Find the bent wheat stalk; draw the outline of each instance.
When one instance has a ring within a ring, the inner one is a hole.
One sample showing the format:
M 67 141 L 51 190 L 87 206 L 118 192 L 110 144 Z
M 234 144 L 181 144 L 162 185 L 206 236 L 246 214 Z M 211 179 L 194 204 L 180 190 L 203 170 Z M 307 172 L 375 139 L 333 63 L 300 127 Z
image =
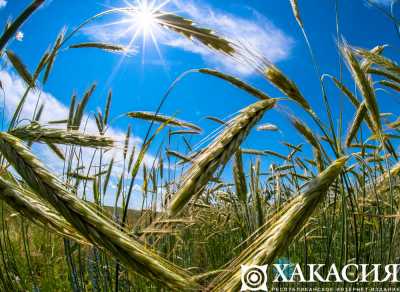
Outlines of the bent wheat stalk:
M 384 50 L 387 46 L 388 45 L 380 45 L 376 46 L 368 52 L 371 54 L 377 55 L 381 55 Z M 368 59 L 364 59 L 361 63 L 361 67 L 364 71 L 368 71 L 369 69 L 373 64 L 373 62 Z
M 181 127 L 188 128 L 201 132 L 202 130 L 200 127 L 194 124 L 171 117 L 151 112 L 137 111 L 139 112 L 131 112 L 127 113 L 128 118 L 129 117 L 134 118 L 151 121 L 163 123 L 168 123 L 166 124 L 171 125 Z
M 180 135 L 197 135 L 201 133 L 202 132 L 200 132 L 196 130 L 177 130 L 169 132 L 169 136 Z
M 375 69 L 376 68 L 371 68 L 370 70 L 369 68 L 367 72 L 370 74 L 373 74 L 381 76 L 389 79 L 397 83 L 400 83 L 400 78 L 399 74 L 388 72 L 390 71 L 385 70 Z
M 167 150 L 166 153 L 168 156 L 172 156 L 180 159 L 184 162 L 191 162 L 191 158 L 180 153 L 176 151 L 171 150 Z
M 49 229 L 54 232 L 65 237 L 72 239 L 82 244 L 88 245 L 90 243 L 77 232 L 73 226 L 66 221 L 60 214 L 36 198 L 35 195 L 25 188 L 22 188 L 12 182 L 0 177 L 0 199 L 6 202 L 9 206 L 34 223 Z
M 293 116 L 292 115 L 291 120 L 291 121 L 293 125 L 296 129 L 311 145 L 314 148 L 316 156 L 322 159 L 323 149 L 318 139 L 314 134 L 313 132 L 305 123 Z
M 7 133 L 2 132 L 0 135 L 0 151 L 35 193 L 50 204 L 83 236 L 91 243 L 106 249 L 123 263 L 131 270 L 151 280 L 159 283 L 173 290 L 183 291 L 200 289 L 199 283 L 194 281 L 190 274 L 183 269 L 164 259 L 152 250 L 145 247 L 134 238 L 129 236 L 109 220 L 97 213 L 83 201 L 71 193 L 62 182 L 44 167 L 44 166 L 19 139 Z
M 275 86 L 287 96 L 291 99 L 296 102 L 308 112 L 312 113 L 311 106 L 301 93 L 300 91 L 294 82 L 286 77 L 276 66 L 270 64 L 265 68 L 264 73 L 265 77 Z
M 233 175 L 236 189 L 236 193 L 239 200 L 245 204 L 246 204 L 247 200 L 247 188 L 245 172 L 244 173 L 242 154 L 240 150 L 239 150 L 235 152 L 235 156 L 233 168 Z
M 86 43 L 82 43 L 71 45 L 69 47 L 70 49 L 87 48 L 92 48 L 101 49 L 106 51 L 117 52 L 121 52 L 128 51 L 128 48 L 124 46 L 115 44 L 103 43 L 92 42 L 88 42 Z
M 178 214 L 195 194 L 198 194 L 206 185 L 218 167 L 224 167 L 227 162 L 230 158 L 237 150 L 256 122 L 260 120 L 266 110 L 271 109 L 277 102 L 273 99 L 263 100 L 253 104 L 242 110 L 238 116 L 232 119 L 222 133 L 200 154 L 193 160 L 191 168 L 186 172 L 182 181 L 182 186 L 173 198 L 168 208 L 168 212 L 169 216 L 174 216 Z
M 41 126 L 37 124 L 33 124 L 28 126 L 17 128 L 9 132 L 14 136 L 20 138 L 21 140 L 32 141 L 41 141 L 46 143 L 55 144 L 69 144 L 82 146 L 87 147 L 95 147 L 110 148 L 114 146 L 114 141 L 112 138 L 101 135 L 93 135 L 81 133 L 77 131 L 73 130 L 67 130 L 52 128 L 46 128 Z
M 30 87 L 35 87 L 34 81 L 32 76 L 29 72 L 26 67 L 21 60 L 13 51 L 7 49 L 6 53 L 9 60 L 13 66 L 16 71 L 25 83 Z
M 382 192 L 386 191 L 390 189 L 391 177 L 392 179 L 396 177 L 400 174 L 400 162 L 396 163 L 391 169 L 382 174 L 381 176 L 377 178 L 377 181 L 370 185 L 370 189 L 374 189 L 374 188 L 380 192 Z M 395 188 L 396 185 L 391 186 Z
M 343 44 L 341 48 L 343 56 L 344 56 L 348 65 L 350 71 L 358 88 L 362 94 L 365 100 L 365 104 L 371 117 L 372 122 L 374 127 L 373 130 L 375 133 L 379 133 L 381 129 L 380 115 L 378 105 L 372 83 L 365 72 L 363 71 L 359 62 L 355 56 L 351 48 L 347 44 Z
M 387 126 L 390 128 L 395 129 L 400 127 L 400 118 L 397 119 L 397 120 L 393 122 L 388 124 Z
M 386 80 L 382 80 L 378 82 L 380 83 L 379 84 L 383 85 L 394 90 L 398 92 L 400 92 L 400 87 L 397 83 L 390 81 Z
M 334 77 L 332 77 L 332 79 L 337 88 L 341 90 L 344 95 L 348 97 L 350 101 L 354 106 L 358 110 L 360 106 L 360 102 L 357 98 L 344 84 Z M 366 114 L 365 119 L 369 127 L 373 132 L 374 126 L 370 116 Z
M 210 48 L 225 54 L 233 56 L 236 52 L 234 45 L 229 41 L 215 34 L 212 30 L 196 26 L 193 21 L 174 14 L 163 12 L 155 13 L 155 18 L 159 25 L 182 35 L 187 38 L 191 40 L 196 39 L 204 45 Z
M 367 109 L 365 103 L 365 101 L 363 101 L 360 105 L 357 111 L 353 120 L 353 122 L 347 134 L 345 143 L 348 148 L 350 146 L 360 127 L 362 122 L 364 119 L 367 113 Z
M 223 269 L 228 271 L 223 273 L 212 281 L 208 288 L 211 291 L 236 291 L 240 289 L 241 277 L 241 265 L 256 265 L 269 264 L 286 249 L 294 238 L 302 229 L 317 207 L 323 200 L 330 186 L 339 175 L 347 159 L 345 156 L 333 162 L 324 172 L 323 172 L 307 184 L 306 189 L 298 196 L 286 204 L 282 210 L 277 213 L 254 235 L 253 235 L 246 241 L 251 243 L 238 257 L 233 260 Z
M 215 70 L 204 68 L 196 70 L 200 73 L 205 74 L 206 74 L 219 78 L 228 82 L 236 87 L 245 91 L 251 95 L 263 100 L 264 99 L 269 99 L 270 97 L 268 96 L 260 90 L 244 82 L 238 78 Z
M 297 0 L 290 0 L 290 2 L 292 9 L 293 13 L 298 24 L 302 29 L 303 27 L 303 22 L 301 18 L 299 9 Z
M 357 55 L 361 56 L 371 62 L 375 64 L 383 67 L 390 71 L 398 73 L 400 73 L 400 68 L 398 64 L 390 59 L 382 56 L 379 53 L 359 48 L 355 48 L 354 51 Z

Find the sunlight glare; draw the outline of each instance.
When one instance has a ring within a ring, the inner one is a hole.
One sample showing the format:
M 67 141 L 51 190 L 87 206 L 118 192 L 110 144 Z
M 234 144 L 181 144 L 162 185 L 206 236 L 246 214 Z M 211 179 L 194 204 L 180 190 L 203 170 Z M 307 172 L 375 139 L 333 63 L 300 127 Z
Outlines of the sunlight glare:
M 139 9 L 137 13 L 136 14 L 136 20 L 138 24 L 144 32 L 146 31 L 154 25 L 155 21 L 155 16 L 153 11 L 151 11 L 150 7 L 146 6 L 142 6 L 144 7 L 139 7 Z
M 137 0 L 136 3 L 131 3 L 125 2 L 127 6 L 131 8 L 131 10 L 128 14 L 131 23 L 131 27 L 128 29 L 134 31 L 134 39 L 138 34 L 142 34 L 144 38 L 148 35 L 147 34 L 153 35 L 157 29 L 157 17 L 159 14 L 161 9 L 168 1 L 163 2 L 161 5 L 156 5 L 155 1 L 149 2 L 149 0 Z
M 137 0 L 134 2 L 131 0 L 124 0 L 127 9 L 121 11 L 123 12 L 124 16 L 118 21 L 106 24 L 108 26 L 116 26 L 115 34 L 120 38 L 128 37 L 127 51 L 137 51 L 137 39 L 140 35 L 142 39 L 142 64 L 144 64 L 145 49 L 145 45 L 148 36 L 150 38 L 162 64 L 165 70 L 166 68 L 166 64 L 162 55 L 158 42 L 159 38 L 162 37 L 162 32 L 160 29 L 160 22 L 158 18 L 164 12 L 160 11 L 172 0 Z M 115 75 L 119 70 L 127 54 L 123 54 L 117 65 L 115 67 L 109 78 L 108 83 L 113 79 Z

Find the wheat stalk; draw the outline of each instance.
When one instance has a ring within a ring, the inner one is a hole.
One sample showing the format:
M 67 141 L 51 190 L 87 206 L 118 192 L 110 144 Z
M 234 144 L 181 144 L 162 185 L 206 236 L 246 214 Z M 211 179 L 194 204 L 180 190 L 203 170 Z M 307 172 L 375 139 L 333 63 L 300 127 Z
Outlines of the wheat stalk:
M 41 162 L 22 144 L 20 140 L 4 132 L 0 134 L 0 150 L 5 157 L 13 166 L 35 193 L 50 204 L 83 236 L 91 243 L 106 249 L 133 271 L 153 281 L 158 282 L 173 290 L 185 290 L 198 289 L 199 285 L 192 279 L 190 274 L 183 269 L 169 262 L 161 257 L 153 251 L 145 247 L 136 240 L 122 231 L 110 221 L 96 213 L 84 202 L 77 197 L 70 193 L 61 181 L 47 170 Z
M 286 95 L 293 100 L 303 107 L 306 111 L 310 112 L 312 111 L 311 107 L 307 101 L 300 92 L 298 88 L 294 82 L 286 77 L 275 65 L 269 64 L 266 68 L 264 72 L 265 77 L 274 85 L 279 89 Z
M 50 54 L 46 63 L 46 69 L 44 73 L 43 79 L 43 83 L 44 85 L 47 81 L 50 75 L 52 69 L 54 65 L 54 63 L 56 59 L 57 54 L 61 47 L 62 43 L 64 39 L 65 30 L 63 28 L 58 35 L 54 44 L 53 48 L 50 53 Z
M 373 74 L 385 77 L 397 83 L 400 83 L 400 78 L 399 74 L 390 72 L 386 70 L 382 70 L 373 68 L 369 69 L 366 71 L 370 74 Z
M 191 158 L 184 155 L 176 151 L 171 150 L 167 150 L 166 153 L 168 156 L 172 156 L 176 157 L 180 159 L 184 162 L 190 162 L 192 161 Z
M 241 151 L 242 154 L 258 155 L 263 156 L 261 155 L 266 155 L 265 151 L 264 150 L 260 150 L 252 149 L 242 148 Z
M 394 90 L 398 92 L 400 92 L 400 85 L 394 82 L 386 80 L 383 80 L 379 81 L 379 84 L 381 84 Z
M 354 48 L 354 52 L 359 55 L 373 63 L 383 67 L 390 71 L 397 72 L 395 73 L 400 73 L 400 68 L 397 63 L 387 58 L 380 55 L 376 52 L 372 52 L 364 49 L 358 48 Z
M 90 98 L 93 94 L 97 86 L 95 82 L 85 93 L 81 101 L 77 104 L 76 111 L 74 112 L 72 121 L 71 126 L 74 129 L 79 129 L 80 126 L 83 118 L 85 109 L 88 103 Z
M 180 135 L 197 135 L 201 133 L 202 132 L 200 132 L 196 130 L 175 130 L 177 131 L 173 131 L 169 132 L 169 136 Z
M 388 127 L 391 128 L 395 129 L 400 127 L 400 118 L 397 119 L 397 120 L 393 122 L 388 124 Z
M 103 50 L 107 51 L 116 52 L 127 52 L 128 50 L 128 48 L 124 46 L 120 45 L 106 43 L 90 42 L 85 42 L 87 43 L 82 43 L 70 45 L 69 47 L 70 49 L 87 48 L 94 48 Z
M 146 120 L 159 122 L 162 123 L 166 123 L 169 125 L 177 126 L 181 127 L 188 128 L 201 132 L 202 130 L 201 128 L 194 124 L 171 117 L 151 112 L 137 111 L 139 112 L 131 112 L 127 113 L 128 117 Z
M 113 147 L 115 142 L 112 138 L 101 135 L 93 135 L 81 133 L 77 131 L 73 130 L 67 130 L 52 128 L 47 128 L 43 127 L 36 123 L 23 127 L 20 127 L 12 130 L 10 133 L 15 136 L 22 140 L 31 141 L 40 141 L 44 142 L 48 144 L 65 144 L 78 145 L 86 147 L 96 147 L 109 148 Z
M 390 182 L 392 183 L 392 187 L 396 187 L 397 185 L 393 183 L 393 178 L 399 175 L 400 173 L 400 162 L 398 162 L 387 171 L 383 173 L 380 177 L 377 178 L 376 182 L 367 187 L 370 189 L 375 189 L 379 191 L 379 192 L 383 192 L 389 190 L 391 186 L 390 187 Z
M 350 146 L 352 141 L 357 133 L 359 128 L 360 128 L 361 124 L 365 117 L 367 113 L 367 109 L 365 103 L 366 102 L 362 102 L 357 110 L 357 111 L 354 118 L 350 128 L 348 131 L 346 138 L 345 144 L 349 147 Z
M 240 201 L 245 204 L 247 203 L 247 190 L 246 177 L 244 172 L 242 154 L 240 150 L 237 150 L 235 154 L 234 160 L 233 173 L 234 180 L 236 188 L 236 193 Z
M 293 13 L 298 24 L 301 28 L 305 28 L 303 26 L 302 18 L 301 20 L 300 13 L 298 3 L 298 1 L 296 0 L 290 0 L 290 2 L 292 9 Z
M 88 245 L 90 243 L 77 232 L 73 226 L 66 221 L 60 214 L 36 198 L 35 194 L 31 193 L 26 187 L 21 187 L 3 177 L 0 177 L 0 198 L 15 210 L 34 223 L 41 225 L 60 235 L 74 240 L 82 244 Z
M 211 75 L 226 81 L 238 88 L 239 88 L 256 97 L 260 99 L 267 99 L 271 98 L 260 90 L 246 83 L 238 78 L 215 70 L 205 68 L 203 69 L 198 69 L 197 71 L 201 73 Z
M 26 67 L 20 59 L 13 51 L 7 49 L 6 53 L 8 58 L 15 69 L 19 75 L 24 81 L 28 86 L 33 87 L 35 86 L 33 77 L 32 76 L 28 71 Z
M 174 14 L 163 12 L 155 13 L 155 19 L 160 25 L 178 33 L 184 36 L 189 39 L 195 39 L 207 46 L 215 50 L 223 53 L 232 56 L 236 51 L 232 43 L 225 39 L 214 34 L 212 30 L 195 26 L 192 20 L 186 19 L 180 16 Z
M 257 102 L 242 110 L 240 114 L 229 122 L 224 131 L 200 154 L 194 159 L 191 168 L 185 174 L 182 180 L 181 188 L 174 196 L 167 209 L 169 216 L 174 216 L 178 214 L 195 194 L 199 193 L 206 185 L 218 167 L 223 167 L 234 153 L 235 153 L 254 125 L 263 115 L 265 111 L 272 108 L 275 104 L 275 100 L 270 99 Z
M 351 49 L 346 43 L 341 46 L 342 53 L 346 60 L 351 73 L 355 81 L 358 88 L 362 94 L 365 100 L 367 109 L 371 116 L 372 121 L 374 128 L 373 127 L 374 132 L 378 133 L 381 129 L 381 125 L 378 105 L 375 96 L 375 92 L 371 83 L 366 74 L 362 69 L 358 61 L 354 55 Z
M 348 158 L 340 158 L 332 163 L 328 168 L 311 181 L 307 183 L 306 189 L 298 196 L 286 203 L 282 210 L 278 211 L 257 233 L 246 240 L 250 245 L 237 257 L 224 267 L 225 272 L 215 278 L 207 288 L 212 291 L 236 291 L 240 288 L 241 278 L 241 273 L 240 269 L 241 265 L 254 265 L 271 264 L 289 245 L 294 238 L 302 229 L 305 224 L 324 198 L 329 187 L 334 181 L 340 173 L 347 159 Z
M 305 138 L 312 146 L 320 151 L 321 150 L 321 146 L 317 138 L 309 127 L 303 122 L 299 119 L 293 116 L 291 117 L 291 121 L 293 125 Z
M 288 159 L 287 156 L 281 154 L 277 152 L 269 150 L 266 150 L 262 152 L 266 155 L 271 155 L 277 157 L 281 159 L 286 160 Z
M 368 71 L 373 64 L 373 62 L 372 61 L 368 59 L 364 59 L 361 63 L 361 67 L 363 70 L 364 71 Z M 381 45 L 383 46 L 377 46 L 370 50 L 369 52 L 373 54 L 379 55 L 383 52 L 386 47 L 386 45 Z
M 33 82 L 36 82 L 40 74 L 46 65 L 50 57 L 50 52 L 48 51 L 46 51 L 40 60 L 35 70 L 32 79 L 33 77 Z
M 348 88 L 341 82 L 336 78 L 334 77 L 332 77 L 332 79 L 337 88 L 341 90 L 349 99 L 352 104 L 357 108 L 359 107 L 360 103 L 360 102 Z
M 355 106 L 356 110 L 357 108 L 358 110 L 361 103 L 347 87 L 341 82 L 334 77 L 332 77 L 332 79 L 337 88 L 341 90 L 349 99 L 351 103 Z M 371 119 L 369 115 L 366 115 L 365 118 L 369 128 L 372 130 L 374 129 L 374 126 Z
M 216 117 L 211 116 L 208 116 L 204 118 L 207 119 L 222 125 L 226 125 L 227 123 L 221 119 L 220 119 Z

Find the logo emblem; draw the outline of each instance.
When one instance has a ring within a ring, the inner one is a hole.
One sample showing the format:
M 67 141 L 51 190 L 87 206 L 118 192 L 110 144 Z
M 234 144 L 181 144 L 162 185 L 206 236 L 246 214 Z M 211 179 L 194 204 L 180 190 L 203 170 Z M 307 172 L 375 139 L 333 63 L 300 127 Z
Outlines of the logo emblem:
M 241 291 L 268 291 L 267 284 L 267 265 L 260 266 L 256 265 L 246 266 L 248 265 L 241 265 L 241 280 L 242 284 Z

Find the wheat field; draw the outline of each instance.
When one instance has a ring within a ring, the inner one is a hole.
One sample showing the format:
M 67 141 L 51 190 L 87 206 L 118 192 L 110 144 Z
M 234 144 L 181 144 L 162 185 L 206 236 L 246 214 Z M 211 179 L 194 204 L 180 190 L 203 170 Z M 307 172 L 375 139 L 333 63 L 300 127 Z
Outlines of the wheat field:
M 0 51 L 4 62 L 24 81 L 25 91 L 18 101 L 15 111 L 5 123 L 0 134 L 0 197 L 1 201 L 0 264 L 0 291 L 241 291 L 241 265 L 271 265 L 280 261 L 286 261 L 304 266 L 310 263 L 342 266 L 348 264 L 400 264 L 399 201 L 399 180 L 398 143 L 400 124 L 397 108 L 390 114 L 381 112 L 378 85 L 396 96 L 400 91 L 400 65 L 385 55 L 388 45 L 377 43 L 375 48 L 360 48 L 351 45 L 351 40 L 338 38 L 338 49 L 346 77 L 323 74 L 320 70 L 302 20 L 301 2 L 290 1 L 292 16 L 302 33 L 320 82 L 321 96 L 319 103 L 326 115 L 319 115 L 294 79 L 257 52 L 177 14 L 157 10 L 153 16 L 157 25 L 207 48 L 212 54 L 250 65 L 259 76 L 281 92 L 279 97 L 252 86 L 241 78 L 210 68 L 194 68 L 177 79 L 176 84 L 189 73 L 217 79 L 253 97 L 253 103 L 224 120 L 212 116 L 204 117 L 218 126 L 214 133 L 205 133 L 199 125 L 162 112 L 168 91 L 153 111 L 120 112 L 118 116 L 130 121 L 124 140 L 109 134 L 113 98 L 111 90 L 95 114 L 96 132 L 85 132 L 88 104 L 97 87 L 93 84 L 81 98 L 73 94 L 70 101 L 69 115 L 48 123 L 40 121 L 44 109 L 39 102 L 33 117 L 21 117 L 29 93 L 42 89 L 48 82 L 58 55 L 73 50 L 97 49 L 112 53 L 124 53 L 128 48 L 118 44 L 95 42 L 76 43 L 73 38 L 90 23 L 107 15 L 137 11 L 139 6 L 106 10 L 87 19 L 74 29 L 63 29 L 38 61 L 35 71 L 30 72 L 24 62 L 8 45 L 18 31 L 46 1 L 35 0 L 7 24 L 0 38 Z M 252 131 L 265 132 L 265 136 L 280 130 L 274 123 L 260 123 L 262 118 L 279 109 L 283 101 L 302 110 L 305 118 L 290 115 L 288 120 L 304 141 L 296 146 L 291 140 L 283 141 L 286 151 L 281 153 L 244 147 L 243 143 Z M 329 288 L 336 292 L 340 289 L 399 287 L 396 283 L 274 283 L 267 281 L 270 288 Z M 334 97 L 327 94 L 327 85 L 332 86 L 354 106 L 345 110 L 353 117 L 345 121 L 336 116 Z M 36 149 L 35 143 L 49 148 L 65 166 L 59 173 L 54 172 Z M 149 126 L 139 146 L 131 144 L 135 123 L 141 121 Z M 189 141 L 192 136 L 201 136 L 204 142 L 198 148 Z M 154 161 L 149 164 L 145 157 L 157 147 Z M 181 142 L 183 151 L 171 148 L 171 140 Z M 130 209 L 132 200 L 138 201 L 142 208 Z M 264 157 L 271 157 L 280 163 L 268 163 Z M 111 150 L 119 154 L 110 159 Z M 7 93 L 0 82 L 2 95 Z M 397 29 L 400 23 L 393 17 Z

